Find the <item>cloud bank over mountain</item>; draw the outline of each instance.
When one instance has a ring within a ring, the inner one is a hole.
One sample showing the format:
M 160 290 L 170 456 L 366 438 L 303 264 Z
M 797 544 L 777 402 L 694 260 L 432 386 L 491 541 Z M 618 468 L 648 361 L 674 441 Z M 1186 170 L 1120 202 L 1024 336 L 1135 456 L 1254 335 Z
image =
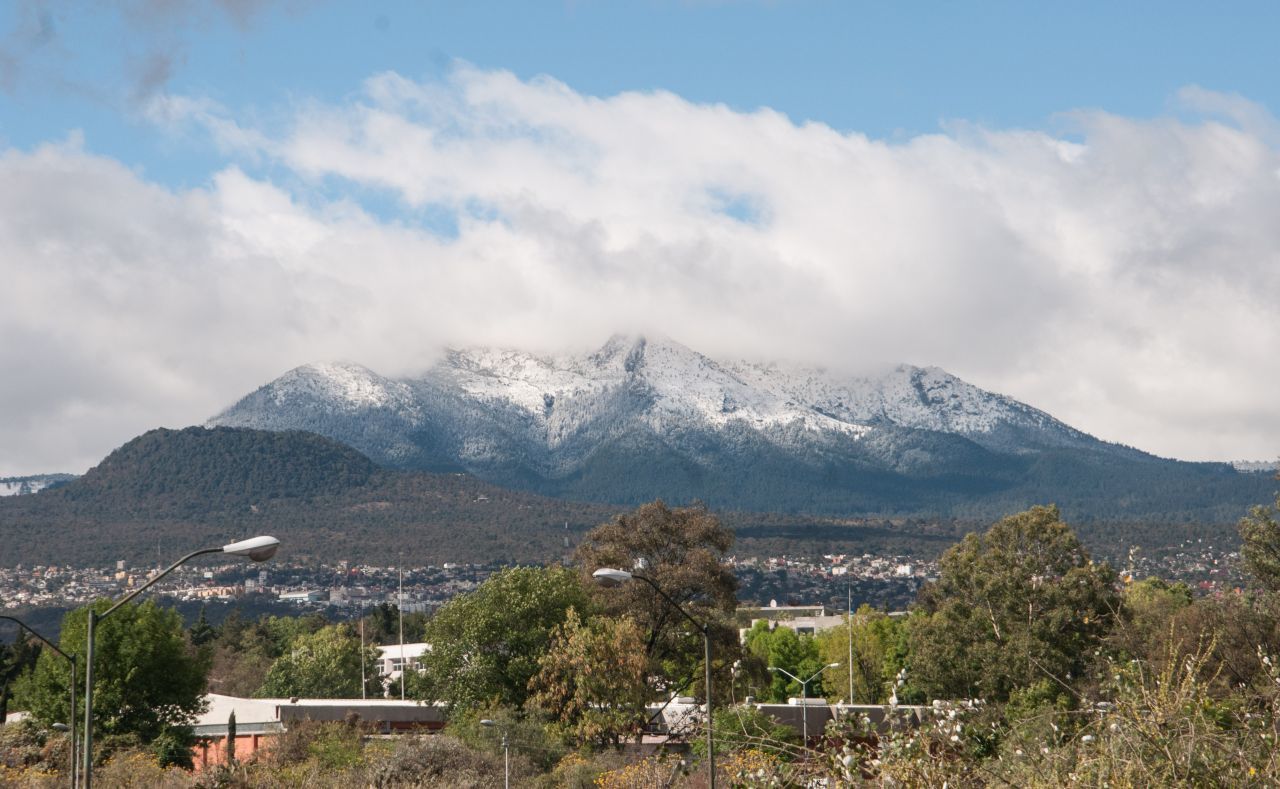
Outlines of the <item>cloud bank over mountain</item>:
M 158 95 L 147 113 L 186 146 L 207 139 L 227 160 L 207 184 L 185 190 L 164 187 L 77 139 L 0 154 L 0 370 L 0 475 L 84 469 L 113 447 L 152 426 L 195 423 L 279 371 L 311 361 L 355 359 L 388 376 L 425 370 L 443 345 L 502 345 L 540 351 L 584 351 L 616 331 L 663 333 L 713 354 L 765 360 L 782 359 L 860 373 L 896 363 L 939 365 L 984 388 L 1015 397 L 1102 438 L 1186 459 L 1270 458 L 1280 452 L 1280 367 L 1272 360 L 1280 339 L 1280 168 L 1276 119 L 1244 99 L 1189 87 L 1164 117 L 1136 119 L 1091 110 L 1066 113 L 1051 132 L 952 124 L 945 133 L 887 141 L 793 120 L 767 109 L 745 113 L 660 92 L 591 97 L 548 78 L 530 80 L 460 65 L 445 80 L 420 82 L 392 73 L 376 75 L 341 105 L 300 101 L 271 113 L 231 110 L 201 96 Z

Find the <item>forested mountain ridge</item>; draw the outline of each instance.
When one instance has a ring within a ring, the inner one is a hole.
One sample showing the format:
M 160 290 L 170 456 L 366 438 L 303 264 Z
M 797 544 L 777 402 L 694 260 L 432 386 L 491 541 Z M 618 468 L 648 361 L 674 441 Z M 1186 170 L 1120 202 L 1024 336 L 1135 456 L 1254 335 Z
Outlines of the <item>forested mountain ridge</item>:
M 1248 504 L 1268 498 L 1270 482 L 1221 464 L 1172 461 L 1094 438 L 1024 403 L 979 389 L 937 368 L 898 367 L 877 378 L 843 377 L 818 369 L 715 360 L 669 340 L 616 336 L 593 354 L 548 356 L 496 349 L 453 350 L 422 376 L 393 381 L 355 364 L 317 364 L 297 368 L 243 398 L 208 424 L 313 431 L 349 444 L 385 466 L 407 469 L 464 470 L 492 483 L 561 498 L 629 505 L 661 497 L 673 501 L 701 500 L 716 508 L 836 516 L 995 517 L 1039 503 L 1057 502 L 1070 520 L 1151 518 L 1231 523 Z
M 268 432 L 226 428 L 205 429 L 194 427 L 180 430 L 155 429 L 129 441 L 80 478 L 53 493 L 70 501 L 91 502 L 111 508 L 121 506 L 123 502 L 144 502 L 153 510 L 163 509 L 178 514 L 201 514 L 212 510 L 242 508 L 276 499 L 340 494 L 368 484 L 380 468 L 369 459 L 345 444 L 303 431 Z
M 616 506 L 570 502 L 497 487 L 462 473 L 438 473 L 381 469 L 351 448 L 321 436 L 306 433 L 194 427 L 181 430 L 155 429 L 126 443 L 83 476 L 33 495 L 0 498 L 0 566 L 53 563 L 103 567 L 118 559 L 147 560 L 269 532 L 283 541 L 281 558 L 314 561 L 349 560 L 389 565 L 399 556 L 416 563 L 470 562 L 553 563 L 563 560 L 582 533 L 620 512 Z M 726 523 L 736 528 L 742 552 L 772 555 L 785 552 L 846 550 L 855 545 L 867 551 L 937 553 L 959 533 L 954 525 L 804 518 L 767 514 L 723 513 Z
M 126 443 L 81 477 L 38 494 L 0 498 L 0 566 L 20 563 L 105 564 L 117 558 L 165 555 L 263 533 L 275 534 L 286 546 L 281 555 L 297 558 L 392 561 L 399 551 L 420 562 L 500 560 L 521 557 L 549 561 L 562 554 L 565 526 L 579 532 L 611 516 L 612 509 L 553 500 L 498 488 L 464 474 L 402 472 L 381 468 L 350 447 L 313 433 L 194 427 L 181 430 L 155 429 Z

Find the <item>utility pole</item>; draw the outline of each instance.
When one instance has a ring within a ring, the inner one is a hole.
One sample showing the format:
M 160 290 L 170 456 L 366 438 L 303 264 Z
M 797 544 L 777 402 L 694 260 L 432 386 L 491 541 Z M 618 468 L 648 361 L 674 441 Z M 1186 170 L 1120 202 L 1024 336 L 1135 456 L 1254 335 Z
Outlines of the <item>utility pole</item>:
M 403 593 L 403 554 L 400 554 L 398 570 L 399 580 L 398 605 L 400 666 L 400 694 L 401 700 L 405 700 L 405 676 L 407 669 L 407 662 L 405 658 L 404 642 L 403 613 L 404 598 Z
M 854 683 L 853 674 L 854 670 L 853 653 L 852 624 L 851 582 L 847 582 L 847 616 L 848 638 L 848 663 L 846 664 L 848 668 L 849 688 L 848 703 L 852 705 L 855 701 L 854 696 Z

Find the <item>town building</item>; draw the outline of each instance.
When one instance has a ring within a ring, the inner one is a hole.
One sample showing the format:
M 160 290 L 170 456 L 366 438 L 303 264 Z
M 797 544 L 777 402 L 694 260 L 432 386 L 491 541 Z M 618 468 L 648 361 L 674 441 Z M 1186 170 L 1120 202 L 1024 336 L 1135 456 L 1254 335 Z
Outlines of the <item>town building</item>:
M 335 722 L 360 722 L 383 734 L 411 731 L 434 731 L 445 727 L 445 715 L 443 706 L 393 699 L 316 699 L 282 698 L 251 699 L 215 694 L 206 694 L 207 710 L 197 718 L 193 728 L 197 743 L 193 751 L 193 762 L 198 771 L 226 762 L 231 714 L 235 714 L 235 758 L 243 761 L 270 747 L 275 737 L 302 721 Z

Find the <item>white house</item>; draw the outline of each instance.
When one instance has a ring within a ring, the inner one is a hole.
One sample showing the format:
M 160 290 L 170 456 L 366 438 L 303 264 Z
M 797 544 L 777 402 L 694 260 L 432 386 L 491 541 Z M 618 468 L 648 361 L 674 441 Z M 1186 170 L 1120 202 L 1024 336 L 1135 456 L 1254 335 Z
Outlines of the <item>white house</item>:
M 429 643 L 409 643 L 402 646 L 398 644 L 377 646 L 379 671 L 382 677 L 390 684 L 398 681 L 403 668 L 407 663 L 412 670 L 418 671 L 422 669 L 421 657 L 432 649 Z

